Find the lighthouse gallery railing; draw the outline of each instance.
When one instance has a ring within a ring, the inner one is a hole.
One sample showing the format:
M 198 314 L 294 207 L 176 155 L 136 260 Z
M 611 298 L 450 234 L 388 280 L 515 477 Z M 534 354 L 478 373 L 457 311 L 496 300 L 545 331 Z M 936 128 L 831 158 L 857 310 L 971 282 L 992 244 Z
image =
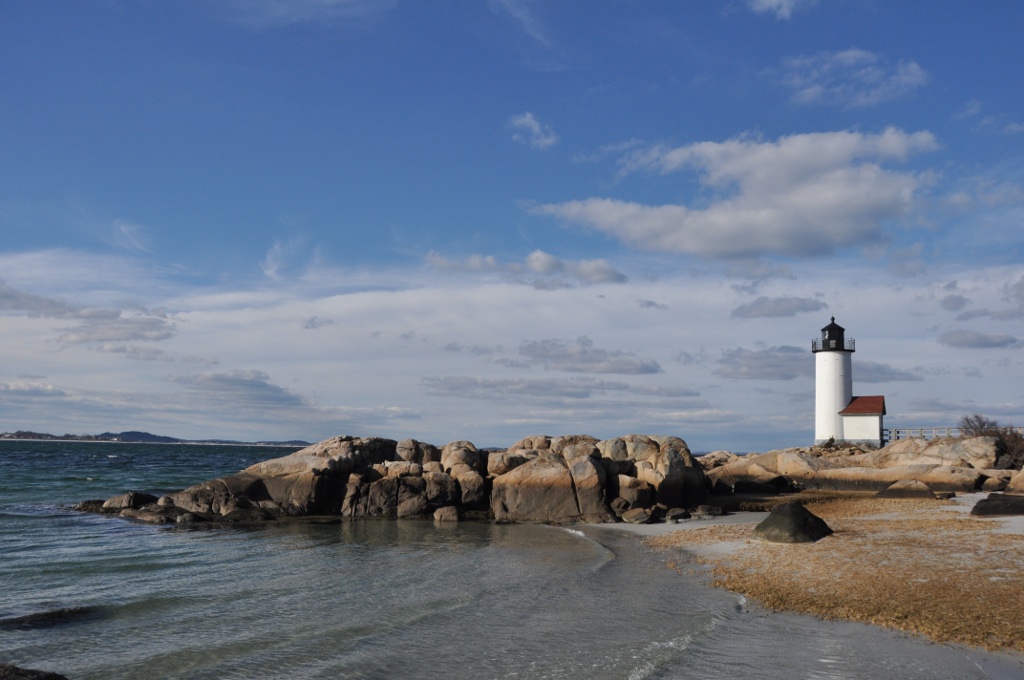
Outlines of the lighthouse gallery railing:
M 842 347 L 838 347 L 838 341 L 834 339 L 813 338 L 812 341 L 812 352 L 816 352 L 828 350 L 835 350 L 839 349 L 849 351 L 855 351 L 855 340 L 852 338 L 846 338 Z

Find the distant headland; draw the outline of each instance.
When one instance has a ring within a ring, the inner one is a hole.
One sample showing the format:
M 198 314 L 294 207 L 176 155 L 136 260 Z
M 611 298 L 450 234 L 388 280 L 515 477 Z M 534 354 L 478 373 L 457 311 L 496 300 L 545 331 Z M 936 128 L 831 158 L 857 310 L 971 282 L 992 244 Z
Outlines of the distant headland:
M 83 435 L 69 434 L 57 435 L 20 430 L 15 432 L 8 432 L 0 433 L 0 440 L 29 440 L 138 443 L 181 444 L 237 445 L 278 446 L 292 446 L 301 447 L 310 446 L 309 442 L 301 440 L 247 442 L 234 440 L 210 439 L 196 440 L 162 436 L 140 431 L 128 431 L 117 433 L 106 432 L 99 434 L 89 434 Z

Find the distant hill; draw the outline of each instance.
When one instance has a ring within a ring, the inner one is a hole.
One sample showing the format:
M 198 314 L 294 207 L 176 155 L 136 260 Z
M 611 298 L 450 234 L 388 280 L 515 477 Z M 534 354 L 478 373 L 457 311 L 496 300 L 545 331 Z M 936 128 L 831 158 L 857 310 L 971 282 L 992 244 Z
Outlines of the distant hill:
M 246 442 L 231 440 L 190 440 L 158 435 L 139 431 L 128 431 L 117 433 L 106 432 L 95 435 L 77 435 L 71 434 L 57 435 L 27 431 L 0 433 L 0 440 L 42 440 L 65 441 L 99 441 L 133 443 L 195 444 L 246 445 L 287 446 L 304 447 L 310 443 L 302 440 Z

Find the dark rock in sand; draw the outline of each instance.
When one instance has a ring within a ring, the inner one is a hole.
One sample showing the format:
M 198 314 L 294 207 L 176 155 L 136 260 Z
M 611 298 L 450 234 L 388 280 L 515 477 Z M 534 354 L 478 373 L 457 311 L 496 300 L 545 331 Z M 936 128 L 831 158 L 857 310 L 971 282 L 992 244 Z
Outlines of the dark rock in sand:
M 1024 515 L 1024 495 L 1015 494 L 991 493 L 988 497 L 977 502 L 971 511 L 970 515 L 981 516 L 1007 516 Z
M 11 665 L 0 664 L 0 680 L 69 680 L 66 676 L 56 673 L 22 668 Z
M 937 499 L 935 492 L 926 484 L 917 480 L 905 480 L 896 482 L 875 494 L 875 498 L 884 499 Z
M 772 509 L 768 517 L 755 527 L 754 535 L 764 540 L 782 543 L 799 543 L 814 542 L 832 534 L 833 530 L 820 518 L 809 511 L 799 502 L 792 502 L 779 505 Z

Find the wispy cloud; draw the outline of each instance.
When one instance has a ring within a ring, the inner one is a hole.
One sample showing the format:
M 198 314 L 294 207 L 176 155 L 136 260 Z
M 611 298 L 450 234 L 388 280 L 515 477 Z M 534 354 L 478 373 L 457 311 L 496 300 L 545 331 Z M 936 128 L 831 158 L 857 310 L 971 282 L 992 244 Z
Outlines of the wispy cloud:
M 482 399 L 491 401 L 525 397 L 544 398 L 588 399 L 598 394 L 627 391 L 630 387 L 627 383 L 613 382 L 591 378 L 518 379 L 453 376 L 444 377 L 431 376 L 423 378 L 422 383 L 430 392 L 468 399 Z
M 609 374 L 629 374 L 634 375 L 659 373 L 663 370 L 655 360 L 638 357 L 635 353 L 618 350 L 607 350 L 595 347 L 592 340 L 584 335 L 571 342 L 565 342 L 555 339 L 523 342 L 519 349 L 519 354 L 536 363 L 543 365 L 545 369 L 579 373 Z
M 792 100 L 799 104 L 822 104 L 853 108 L 862 108 L 901 98 L 926 84 L 928 80 L 927 72 L 914 61 L 891 62 L 883 56 L 860 49 L 849 49 L 842 51 L 822 53 L 812 56 L 792 57 L 783 61 L 780 76 L 781 83 L 793 91 Z
M 772 13 L 779 19 L 789 19 L 795 11 L 809 8 L 816 4 L 818 0 L 747 0 L 747 6 L 756 13 Z
M 779 346 L 760 350 L 752 350 L 743 348 L 725 349 L 717 361 L 717 367 L 713 370 L 714 374 L 726 378 L 768 380 L 792 380 L 796 378 L 813 376 L 815 368 L 807 349 L 793 346 Z
M 879 383 L 898 381 L 920 381 L 924 378 L 918 373 L 896 368 L 884 363 L 862 360 L 858 360 L 853 370 L 853 377 L 856 382 Z
M 512 19 L 523 31 L 527 35 L 539 44 L 545 47 L 549 46 L 550 42 L 543 25 L 533 10 L 530 0 L 488 0 L 488 5 L 492 12 Z
M 942 344 L 955 348 L 968 349 L 994 349 L 1019 347 L 1022 343 L 1017 337 L 1002 333 L 986 333 L 970 330 L 959 330 L 955 331 L 949 331 L 939 336 L 938 341 Z
M 392 9 L 398 4 L 398 0 L 231 0 L 230 7 L 234 17 L 239 22 L 258 28 L 266 28 L 296 24 L 327 23 L 371 17 Z
M 121 318 L 93 320 L 68 330 L 58 337 L 58 341 L 63 344 L 111 343 L 137 341 L 157 341 L 169 339 L 176 331 L 176 325 L 168 319 L 157 316 L 138 316 Z
M 824 302 L 810 298 L 803 298 L 790 296 L 772 298 L 760 297 L 753 301 L 739 306 L 732 310 L 731 316 L 735 318 L 785 317 L 794 316 L 799 313 L 817 311 L 827 307 Z
M 121 249 L 142 253 L 152 253 L 148 240 L 147 229 L 142 225 L 122 220 L 115 220 L 112 227 L 112 238 L 115 244 Z
M 21 312 L 34 316 L 64 319 L 117 319 L 121 314 L 120 310 L 108 309 L 98 309 L 69 303 L 57 298 L 43 296 L 13 287 L 0 279 L 0 311 Z
M 520 143 L 539 149 L 546 149 L 556 144 L 559 138 L 550 125 L 542 123 L 532 112 L 526 112 L 509 117 L 508 125 L 513 131 L 513 140 Z
M 689 168 L 699 172 L 701 184 L 718 193 L 708 207 L 692 208 L 682 205 L 648 205 L 611 198 L 591 198 L 537 206 L 532 211 L 593 228 L 644 249 L 729 258 L 774 255 L 803 256 L 821 255 L 842 247 L 878 241 L 883 223 L 908 215 L 919 180 L 914 174 L 883 168 L 882 162 L 901 162 L 912 154 L 935 149 L 938 143 L 930 132 L 907 133 L 891 127 L 878 135 L 847 131 L 793 135 L 768 143 L 741 136 L 724 142 L 702 142 L 675 148 L 657 146 L 633 152 L 621 161 L 625 172 L 644 170 L 666 174 Z

